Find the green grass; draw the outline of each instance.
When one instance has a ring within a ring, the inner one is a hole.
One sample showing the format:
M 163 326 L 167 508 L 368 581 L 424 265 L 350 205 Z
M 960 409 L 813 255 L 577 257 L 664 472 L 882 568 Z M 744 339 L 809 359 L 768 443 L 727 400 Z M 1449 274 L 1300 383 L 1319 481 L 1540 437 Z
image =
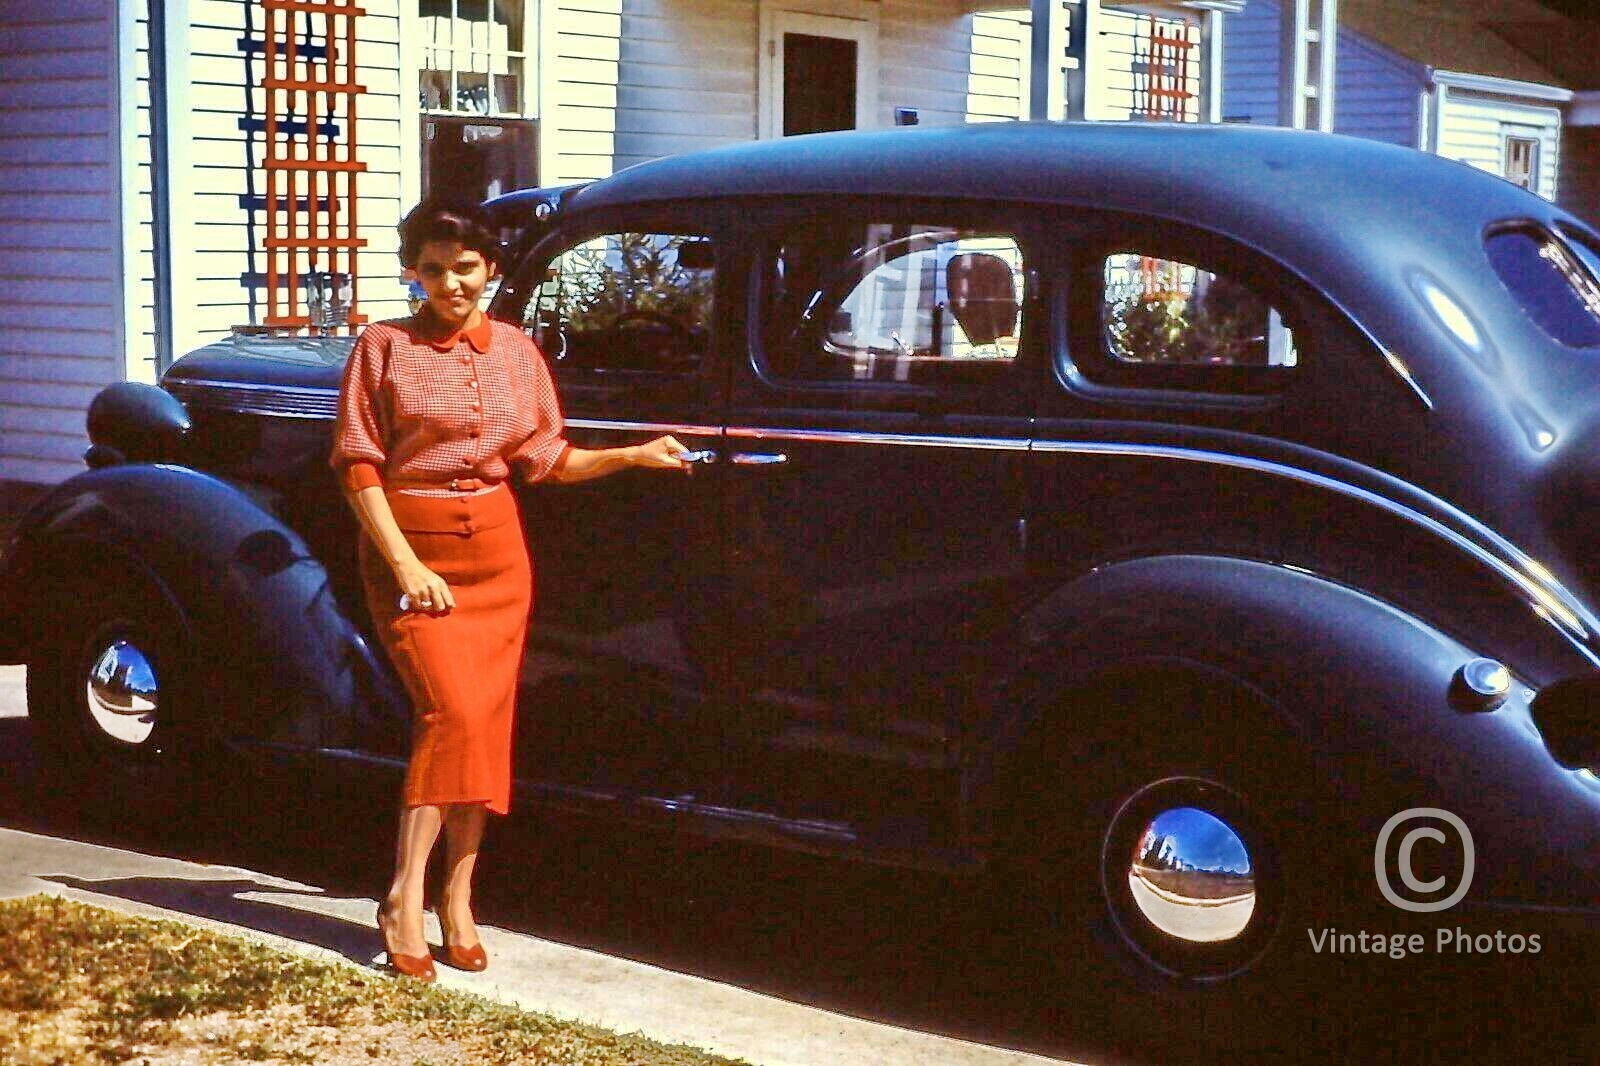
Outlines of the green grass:
M 240 939 L 202 931 L 174 922 L 137 918 L 52 897 L 0 901 L 0 1062 L 60 1066 L 108 1062 L 230 1062 L 403 1063 L 407 1066 L 526 1062 L 588 1066 L 726 1066 L 732 1061 L 683 1046 L 671 1046 L 518 1010 L 473 996 L 346 965 L 308 960 Z

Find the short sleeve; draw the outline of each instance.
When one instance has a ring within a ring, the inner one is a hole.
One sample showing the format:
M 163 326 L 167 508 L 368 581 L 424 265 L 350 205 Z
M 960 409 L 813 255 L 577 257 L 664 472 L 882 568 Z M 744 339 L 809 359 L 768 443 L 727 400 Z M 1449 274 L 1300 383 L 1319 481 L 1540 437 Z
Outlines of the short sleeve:
M 536 482 L 548 477 L 570 445 L 564 437 L 565 425 L 555 386 L 542 353 L 531 340 L 526 340 L 529 351 L 530 373 L 525 395 L 518 398 L 518 402 L 530 405 L 536 413 L 535 427 L 529 436 L 509 454 L 508 458 L 528 482 Z
M 344 487 L 351 492 L 382 483 L 381 472 L 387 461 L 385 438 L 379 419 L 378 406 L 385 360 L 386 339 L 380 331 L 368 328 L 358 338 L 345 367 L 339 396 L 335 438 L 330 461 Z

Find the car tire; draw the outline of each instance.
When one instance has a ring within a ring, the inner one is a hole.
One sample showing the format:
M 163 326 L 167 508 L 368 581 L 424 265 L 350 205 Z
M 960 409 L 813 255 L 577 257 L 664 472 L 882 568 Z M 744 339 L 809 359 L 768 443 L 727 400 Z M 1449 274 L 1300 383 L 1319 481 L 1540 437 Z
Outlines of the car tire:
M 1310 1050 L 1319 1034 L 1297 1033 L 1289 1021 L 1310 983 L 1299 946 L 1305 925 L 1330 907 L 1330 884 L 1304 874 L 1313 855 L 1327 863 L 1329 834 L 1303 832 L 1319 823 L 1315 773 L 1293 739 L 1260 697 L 1229 679 L 1188 668 L 1171 670 L 1145 664 L 1106 674 L 1061 708 L 1067 717 L 1044 723 L 1026 757 L 1009 768 L 1014 798 L 1002 821 L 1000 872 L 1025 939 L 1040 956 L 1067 1029 L 1093 1028 L 1093 1039 L 1118 1053 L 1168 1055 L 1174 1031 L 1192 1047 L 1211 1047 L 1218 1055 L 1246 1048 L 1261 1053 Z M 1142 844 L 1161 840 L 1163 825 L 1202 835 L 1210 851 L 1226 840 L 1249 857 L 1249 894 L 1213 887 L 1234 883 L 1228 873 L 1185 881 L 1186 854 L 1175 852 L 1171 870 L 1155 872 L 1132 862 Z M 1186 899 L 1197 879 L 1228 901 Z M 1171 874 L 1173 885 L 1156 884 L 1159 873 Z M 1249 1020 L 1273 1020 L 1252 1033 Z M 1218 928 L 1215 915 L 1231 913 Z
M 98 570 L 52 589 L 57 607 L 46 621 L 38 653 L 27 667 L 27 693 L 36 751 L 40 755 L 43 791 L 54 811 L 94 827 L 160 839 L 186 823 L 199 806 L 193 803 L 196 745 L 190 654 L 178 610 L 146 580 Z

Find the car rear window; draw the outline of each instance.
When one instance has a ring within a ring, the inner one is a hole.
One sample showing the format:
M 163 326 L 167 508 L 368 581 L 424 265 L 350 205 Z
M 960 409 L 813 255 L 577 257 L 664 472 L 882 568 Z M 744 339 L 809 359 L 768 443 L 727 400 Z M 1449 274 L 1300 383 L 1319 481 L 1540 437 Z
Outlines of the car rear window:
M 1593 269 L 1600 256 L 1586 246 L 1581 252 L 1549 232 L 1533 227 L 1519 227 L 1491 232 L 1484 243 L 1491 266 L 1531 319 L 1549 336 L 1567 346 L 1581 348 L 1600 347 L 1600 284 Z

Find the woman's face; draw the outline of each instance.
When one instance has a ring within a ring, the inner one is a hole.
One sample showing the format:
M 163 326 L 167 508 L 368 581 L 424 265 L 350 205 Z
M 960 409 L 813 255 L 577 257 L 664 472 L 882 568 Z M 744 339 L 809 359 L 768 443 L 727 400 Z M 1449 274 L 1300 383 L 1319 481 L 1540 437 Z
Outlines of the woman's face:
M 488 281 L 494 276 L 495 264 L 477 251 L 466 249 L 459 243 L 451 241 L 429 241 L 422 244 L 416 265 L 406 273 L 418 280 L 426 293 L 428 306 L 439 319 L 454 326 L 466 325 L 476 308 Z

